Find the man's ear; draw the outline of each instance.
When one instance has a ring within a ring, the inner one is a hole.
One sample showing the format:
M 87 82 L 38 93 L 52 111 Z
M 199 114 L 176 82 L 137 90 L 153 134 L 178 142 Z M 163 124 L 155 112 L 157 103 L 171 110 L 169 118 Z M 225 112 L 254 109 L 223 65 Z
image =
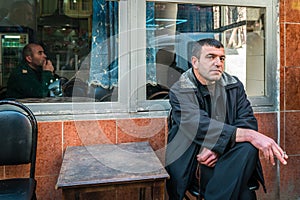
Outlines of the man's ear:
M 191 59 L 191 63 L 194 68 L 196 66 L 196 62 L 198 62 L 198 58 L 194 56 L 192 56 Z
M 30 56 L 26 56 L 25 58 L 26 62 L 27 62 L 31 63 L 32 61 L 32 57 Z

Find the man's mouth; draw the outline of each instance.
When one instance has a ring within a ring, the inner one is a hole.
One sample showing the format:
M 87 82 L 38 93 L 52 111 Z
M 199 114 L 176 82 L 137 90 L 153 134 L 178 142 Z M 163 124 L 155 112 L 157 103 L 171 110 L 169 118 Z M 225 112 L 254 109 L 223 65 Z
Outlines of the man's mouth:
M 210 71 L 214 73 L 218 73 L 222 74 L 222 71 L 220 70 L 212 70 Z

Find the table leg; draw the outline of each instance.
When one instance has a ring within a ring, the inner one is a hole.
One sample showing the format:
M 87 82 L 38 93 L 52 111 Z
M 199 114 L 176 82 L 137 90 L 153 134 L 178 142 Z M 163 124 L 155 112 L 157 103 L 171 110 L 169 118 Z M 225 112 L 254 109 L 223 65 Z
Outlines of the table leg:
M 165 189 L 165 181 L 156 181 L 158 182 L 154 182 L 153 185 L 152 192 L 153 200 L 164 200 L 165 198 L 165 193 L 164 195 Z
M 62 200 L 79 200 L 80 198 L 79 196 L 79 192 L 76 192 L 76 190 L 63 190 L 62 195 Z
M 139 189 L 139 200 L 146 200 L 146 188 L 143 188 L 143 187 Z

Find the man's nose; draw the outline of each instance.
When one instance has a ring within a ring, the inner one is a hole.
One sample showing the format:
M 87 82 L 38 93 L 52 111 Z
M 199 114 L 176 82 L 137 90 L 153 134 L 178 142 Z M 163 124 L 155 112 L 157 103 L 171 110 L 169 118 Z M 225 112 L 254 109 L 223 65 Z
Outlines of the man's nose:
M 217 65 L 223 64 L 223 59 L 220 57 L 216 56 L 214 60 L 214 63 Z

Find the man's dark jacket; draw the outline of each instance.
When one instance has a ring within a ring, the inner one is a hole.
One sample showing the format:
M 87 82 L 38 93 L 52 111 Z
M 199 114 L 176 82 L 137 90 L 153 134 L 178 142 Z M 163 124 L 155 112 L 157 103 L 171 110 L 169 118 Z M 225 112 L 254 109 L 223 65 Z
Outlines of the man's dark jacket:
M 224 73 L 221 78 L 215 85 L 215 96 L 221 97 L 215 101 L 211 100 L 209 91 L 202 88 L 206 86 L 199 87 L 200 82 L 195 79 L 192 69 L 188 69 L 172 87 L 169 94 L 171 107 L 171 118 L 169 121 L 169 125 L 168 143 L 166 153 L 166 169 L 170 175 L 170 179 L 167 182 L 167 187 L 170 199 L 183 199 L 184 193 L 188 189 L 197 167 L 197 163 L 196 156 L 199 152 L 201 147 L 205 147 L 217 153 L 221 156 L 230 148 L 235 144 L 235 133 L 237 128 L 247 128 L 257 130 L 257 122 L 250 104 L 248 100 L 242 84 L 237 78 Z M 261 165 L 258 158 L 257 168 L 254 174 L 255 178 L 260 181 L 265 189 Z M 213 113 L 211 107 L 217 107 Z
M 24 98 L 40 98 L 49 96 L 49 91 L 48 87 L 52 79 L 53 82 L 54 78 L 53 75 L 51 71 L 43 71 L 41 67 L 39 70 L 34 70 L 26 63 L 23 64 L 15 69 L 14 69 L 9 78 L 7 85 L 7 97 L 10 98 L 15 98 L 19 99 Z

